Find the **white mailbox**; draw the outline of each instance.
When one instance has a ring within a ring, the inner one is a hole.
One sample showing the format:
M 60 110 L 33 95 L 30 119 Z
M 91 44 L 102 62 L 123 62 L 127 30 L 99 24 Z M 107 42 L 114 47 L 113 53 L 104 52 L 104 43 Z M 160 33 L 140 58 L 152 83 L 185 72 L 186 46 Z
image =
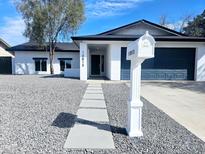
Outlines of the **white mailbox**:
M 155 42 L 154 38 L 150 35 L 149 36 L 148 30 L 144 35 L 137 40 L 129 44 L 127 50 L 127 60 L 131 60 L 131 69 L 130 74 L 131 82 L 130 93 L 130 97 L 128 103 L 128 118 L 127 131 L 130 137 L 139 137 L 143 135 L 141 128 L 142 109 L 143 103 L 140 99 L 140 95 L 141 77 L 141 65 L 144 60 L 149 58 L 153 58 L 154 56 Z
M 153 58 L 154 56 L 155 41 L 153 37 L 150 35 L 149 34 L 147 30 L 146 33 L 141 37 L 139 39 L 135 41 L 130 43 L 127 48 L 127 60 L 132 60 L 134 58 L 141 58 L 145 59 L 149 58 Z

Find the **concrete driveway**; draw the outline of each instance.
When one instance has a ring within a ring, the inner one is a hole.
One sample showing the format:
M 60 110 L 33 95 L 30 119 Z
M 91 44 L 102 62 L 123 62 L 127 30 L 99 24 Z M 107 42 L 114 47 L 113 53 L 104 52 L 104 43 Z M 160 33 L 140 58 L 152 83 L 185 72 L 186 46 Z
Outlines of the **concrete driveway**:
M 194 134 L 204 141 L 205 141 L 205 82 L 189 82 L 184 81 L 168 82 L 163 81 L 161 82 L 143 82 L 142 85 L 142 96 L 156 106 L 167 114 L 174 119 L 179 123 L 185 127 Z

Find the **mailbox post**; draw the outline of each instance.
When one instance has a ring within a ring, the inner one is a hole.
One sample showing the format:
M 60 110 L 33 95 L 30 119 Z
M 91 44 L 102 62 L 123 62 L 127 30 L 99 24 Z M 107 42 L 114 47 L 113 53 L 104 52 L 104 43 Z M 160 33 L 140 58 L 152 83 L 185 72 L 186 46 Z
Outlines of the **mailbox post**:
M 146 59 L 153 58 L 154 56 L 155 42 L 154 38 L 150 35 L 149 36 L 148 30 L 146 33 L 137 40 L 129 44 L 127 50 L 127 60 L 131 60 L 131 70 L 130 75 L 131 79 L 130 96 L 128 103 L 128 117 L 127 132 L 130 137 L 138 137 L 143 136 L 143 134 L 141 128 L 142 111 L 143 103 L 140 99 L 141 79 L 141 66 L 142 62 Z

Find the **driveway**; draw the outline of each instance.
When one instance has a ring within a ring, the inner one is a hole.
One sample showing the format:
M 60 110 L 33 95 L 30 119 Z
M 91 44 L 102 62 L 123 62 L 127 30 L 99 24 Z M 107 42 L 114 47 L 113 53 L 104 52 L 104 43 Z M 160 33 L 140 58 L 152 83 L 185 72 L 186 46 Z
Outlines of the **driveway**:
M 142 85 L 142 96 L 150 102 L 156 106 L 189 130 L 194 134 L 204 141 L 205 141 L 205 86 L 205 82 L 190 82 L 186 81 L 182 82 L 167 82 L 163 81 L 165 82 L 143 82 Z

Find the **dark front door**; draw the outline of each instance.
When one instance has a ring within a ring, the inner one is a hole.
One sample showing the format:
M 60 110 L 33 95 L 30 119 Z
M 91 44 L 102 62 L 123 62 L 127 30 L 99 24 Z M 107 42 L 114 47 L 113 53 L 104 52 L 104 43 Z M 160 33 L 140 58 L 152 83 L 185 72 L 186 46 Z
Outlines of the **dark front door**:
M 100 55 L 91 55 L 91 75 L 100 75 Z
M 12 74 L 12 61 L 11 57 L 0 57 L 0 74 Z

